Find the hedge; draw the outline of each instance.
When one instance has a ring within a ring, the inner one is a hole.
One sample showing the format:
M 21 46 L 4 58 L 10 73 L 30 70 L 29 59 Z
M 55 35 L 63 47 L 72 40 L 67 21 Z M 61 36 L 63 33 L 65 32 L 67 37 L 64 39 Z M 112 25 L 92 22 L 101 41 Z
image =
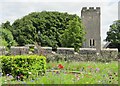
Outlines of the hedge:
M 35 77 L 39 75 L 41 75 L 45 73 L 46 69 L 46 57 L 42 56 L 34 55 L 17 55 L 15 56 L 0 56 L 1 61 L 2 65 L 2 69 L 3 75 L 4 75 L 8 74 L 13 76 L 14 78 L 22 80 L 30 77 L 34 78 Z

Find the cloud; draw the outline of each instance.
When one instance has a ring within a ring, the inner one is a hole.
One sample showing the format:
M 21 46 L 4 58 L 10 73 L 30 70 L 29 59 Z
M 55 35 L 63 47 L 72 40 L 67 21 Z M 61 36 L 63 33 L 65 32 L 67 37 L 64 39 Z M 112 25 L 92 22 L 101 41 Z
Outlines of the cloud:
M 115 1 L 111 0 L 1 0 L 0 2 L 115 2 L 120 0 L 113 0 Z
M 108 27 L 114 23 L 112 22 L 118 19 L 118 9 L 117 4 L 119 3 L 116 2 L 112 4 L 108 3 L 105 3 L 103 7 L 102 5 L 102 9 L 101 18 L 102 16 L 101 20 L 102 18 L 101 22 L 102 20 L 101 25 L 101 35 L 103 41 L 106 37 L 108 35 L 106 34 L 108 30 L 109 32 L 110 27 Z
M 31 12 L 36 11 L 44 11 L 42 10 L 51 11 L 55 11 L 66 12 L 74 14 L 77 14 L 79 17 L 81 14 L 81 7 L 90 6 L 96 6 L 96 4 L 97 4 L 97 7 L 99 3 L 94 4 L 93 3 L 89 3 L 81 2 L 83 3 L 73 2 L 3 2 L 2 5 L 2 17 L 0 18 L 2 21 L 0 22 L 5 22 L 7 19 L 8 16 L 10 18 L 11 15 L 13 17 L 14 15 L 14 18 L 12 18 L 9 20 L 13 22 L 15 19 L 20 18 L 23 16 L 24 16 Z
M 36 0 L 23 0 L 25 1 L 21 0 L 9 0 L 9 3 L 8 0 L 2 0 L 2 2 L 0 1 L 1 2 L 0 5 L 1 6 L 0 9 L 2 14 L 0 14 L 0 23 L 5 22 L 8 20 L 8 21 L 13 22 L 17 19 L 29 14 L 30 13 L 36 11 L 41 11 L 45 10 L 48 11 L 52 11 L 67 12 L 71 14 L 78 14 L 76 15 L 81 16 L 81 11 L 82 7 L 101 7 L 101 34 L 102 40 L 106 38 L 106 33 L 109 29 L 109 25 L 113 23 L 113 21 L 117 19 L 117 0 L 114 1 L 116 2 L 112 2 L 111 0 L 110 1 L 109 3 L 108 0 L 97 0 L 99 1 L 94 0 L 90 1 L 92 0 L 74 0 L 74 3 L 73 0 L 68 0 L 70 1 L 64 0 L 51 0 L 53 1 L 49 0 L 50 1 L 48 2 L 47 2 L 48 0 L 42 0 L 44 1 L 38 0 L 40 1 Z

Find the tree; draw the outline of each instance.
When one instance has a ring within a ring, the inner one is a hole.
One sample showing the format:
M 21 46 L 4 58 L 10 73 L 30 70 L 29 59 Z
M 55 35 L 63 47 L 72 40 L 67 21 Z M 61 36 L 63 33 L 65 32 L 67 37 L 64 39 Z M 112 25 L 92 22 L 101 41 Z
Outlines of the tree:
M 17 44 L 13 38 L 13 36 L 11 32 L 7 29 L 5 29 L 1 27 L 0 28 L 0 37 L 1 43 L 0 41 L 0 46 L 7 46 L 5 47 L 9 48 L 14 45 L 18 45 Z
M 116 20 L 118 21 L 114 21 L 114 22 L 111 26 L 110 24 L 110 29 L 107 33 L 107 36 L 105 40 L 109 42 L 110 42 L 116 46 L 116 49 L 117 47 L 120 53 L 120 20 Z
M 61 36 L 61 42 L 62 46 L 70 47 L 74 47 L 74 49 L 77 53 L 78 52 L 80 47 L 81 47 L 84 40 L 84 33 L 85 35 L 81 22 L 80 24 L 81 21 L 77 18 L 79 17 L 75 18 L 72 20 L 70 20 L 68 26 L 67 24 L 67 29 L 65 31 Z
M 19 45 L 32 44 L 36 42 L 42 46 L 48 46 L 54 48 L 63 46 L 61 41 L 61 39 L 62 41 L 61 36 L 68 27 L 66 26 L 70 24 L 69 20 L 70 21 L 76 22 L 80 24 L 78 24 L 75 26 L 73 26 L 79 29 L 78 27 L 82 28 L 81 22 L 80 18 L 76 15 L 72 15 L 67 13 L 53 12 L 48 12 L 44 11 L 42 12 L 33 12 L 27 15 L 20 19 L 17 19 L 12 25 L 12 29 L 11 31 L 13 35 L 15 40 L 17 41 Z M 76 18 L 77 18 L 77 20 L 73 19 Z M 67 47 L 65 44 L 64 47 Z M 81 29 L 80 33 L 82 31 Z M 40 35 L 39 33 L 40 31 Z M 80 40 L 82 40 L 81 38 Z M 80 26 L 77 26 L 78 25 Z
M 6 23 L 2 23 L 1 27 L 4 28 L 5 28 L 11 31 L 12 30 L 12 26 L 11 26 L 9 21 L 4 22 Z

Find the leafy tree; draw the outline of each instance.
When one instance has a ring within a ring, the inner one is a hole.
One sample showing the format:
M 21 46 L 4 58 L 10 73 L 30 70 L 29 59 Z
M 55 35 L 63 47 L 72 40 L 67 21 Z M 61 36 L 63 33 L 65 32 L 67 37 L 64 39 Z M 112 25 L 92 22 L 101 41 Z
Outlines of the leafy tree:
M 110 42 L 117 47 L 120 52 L 120 20 L 115 21 L 111 26 L 110 24 L 110 29 L 107 33 L 106 41 Z
M 11 26 L 9 21 L 4 22 L 6 23 L 2 23 L 1 27 L 4 28 L 9 29 L 11 31 L 12 30 L 12 26 Z
M 61 42 L 62 46 L 70 47 L 74 47 L 75 51 L 78 52 L 80 47 L 81 47 L 84 40 L 84 38 L 83 38 L 85 33 L 84 32 L 82 25 L 80 22 L 82 21 L 78 19 L 80 18 L 77 17 L 72 20 L 70 20 L 68 26 L 67 24 L 67 29 L 65 31 L 61 36 Z
M 17 19 L 12 25 L 12 29 L 11 31 L 13 35 L 15 40 L 17 41 L 19 45 L 32 44 L 36 42 L 42 46 L 49 46 L 55 48 L 59 46 L 60 48 L 61 46 L 68 47 L 60 41 L 63 39 L 61 39 L 61 35 L 64 34 L 64 31 L 69 28 L 68 27 L 67 25 L 71 25 L 69 21 L 71 21 L 75 23 L 76 21 L 77 23 L 74 27 L 75 29 L 75 27 L 82 30 L 79 31 L 84 31 L 81 29 L 83 29 L 82 27 L 80 18 L 76 15 L 71 15 L 67 13 L 53 12 L 48 12 L 45 11 L 41 12 L 33 12 L 28 15 L 27 15 L 20 19 Z M 79 42 L 83 40 L 81 36 L 81 38 L 81 39 L 78 40 Z M 77 35 L 75 32 L 73 33 Z M 74 29 L 73 31 L 75 31 Z M 84 35 L 80 35 L 82 36 Z M 80 38 L 79 36 L 78 38 Z M 75 20 L 76 19 L 78 20 Z
M 7 29 L 5 29 L 1 27 L 0 28 L 0 39 L 1 41 L 0 46 L 5 46 L 9 48 L 13 45 L 17 45 L 17 44 L 13 38 L 13 36 L 11 32 Z

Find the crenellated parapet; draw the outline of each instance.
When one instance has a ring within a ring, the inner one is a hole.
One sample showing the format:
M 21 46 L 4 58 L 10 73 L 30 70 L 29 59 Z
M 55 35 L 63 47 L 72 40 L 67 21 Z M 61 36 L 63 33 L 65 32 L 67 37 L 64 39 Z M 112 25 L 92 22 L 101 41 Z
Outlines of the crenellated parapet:
M 83 12 L 88 11 L 86 12 L 91 11 L 89 12 L 93 11 L 100 12 L 100 7 L 83 7 L 81 12 Z

